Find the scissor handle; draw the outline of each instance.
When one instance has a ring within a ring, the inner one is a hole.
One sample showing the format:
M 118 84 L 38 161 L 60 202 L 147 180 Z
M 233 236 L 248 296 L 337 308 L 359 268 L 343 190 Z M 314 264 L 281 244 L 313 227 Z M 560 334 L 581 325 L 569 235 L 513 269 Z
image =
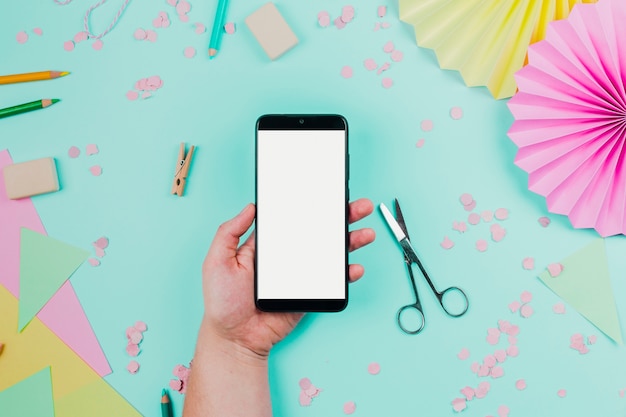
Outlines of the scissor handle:
M 467 312 L 469 305 L 469 301 L 467 296 L 464 291 L 459 288 L 455 286 L 453 286 L 446 289 L 441 292 L 437 292 L 436 294 L 440 304 L 445 313 L 452 317 L 459 317 L 463 315 Z M 459 302 L 458 306 L 452 308 L 446 307 L 446 303 L 448 306 L 450 301 L 446 302 L 447 297 L 454 294 L 460 294 Z
M 397 315 L 397 322 L 401 330 L 407 334 L 416 334 L 420 333 L 423 329 L 425 325 L 425 318 L 421 308 L 418 304 L 410 304 L 402 307 L 398 310 Z M 418 314 L 419 319 L 420 321 L 419 325 L 417 329 L 412 329 L 408 328 L 403 325 L 403 313 L 407 312 L 410 309 L 415 310 Z

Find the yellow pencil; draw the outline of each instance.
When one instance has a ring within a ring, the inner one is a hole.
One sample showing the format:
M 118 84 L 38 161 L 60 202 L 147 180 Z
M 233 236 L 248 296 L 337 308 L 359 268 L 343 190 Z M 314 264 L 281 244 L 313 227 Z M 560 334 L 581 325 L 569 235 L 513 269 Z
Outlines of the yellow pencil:
M 20 74 L 16 74 L 0 76 L 0 84 L 4 84 L 24 82 L 44 80 L 57 78 L 62 77 L 70 73 L 66 71 L 42 71 L 40 72 L 36 72 Z

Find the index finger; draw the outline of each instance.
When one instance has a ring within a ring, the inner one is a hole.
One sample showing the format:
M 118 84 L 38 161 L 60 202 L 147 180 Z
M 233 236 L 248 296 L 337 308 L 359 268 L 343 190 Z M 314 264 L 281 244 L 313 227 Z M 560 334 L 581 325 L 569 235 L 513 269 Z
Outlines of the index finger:
M 362 198 L 349 203 L 349 223 L 353 223 L 358 221 L 369 215 L 373 212 L 373 204 L 368 198 Z

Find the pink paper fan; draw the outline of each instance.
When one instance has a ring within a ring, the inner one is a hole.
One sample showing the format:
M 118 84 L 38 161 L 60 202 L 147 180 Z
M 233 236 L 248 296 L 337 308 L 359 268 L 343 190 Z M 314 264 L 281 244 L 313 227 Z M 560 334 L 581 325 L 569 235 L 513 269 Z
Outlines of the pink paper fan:
M 507 103 L 515 119 L 507 135 L 519 147 L 514 163 L 529 173 L 528 187 L 531 191 L 546 197 L 549 212 L 567 215 L 575 228 L 594 228 L 602 237 L 626 233 L 626 23 L 626 3 L 622 0 L 602 0 L 597 3 L 576 5 L 567 19 L 550 23 L 545 40 L 529 46 L 529 64 L 515 74 L 519 92 Z

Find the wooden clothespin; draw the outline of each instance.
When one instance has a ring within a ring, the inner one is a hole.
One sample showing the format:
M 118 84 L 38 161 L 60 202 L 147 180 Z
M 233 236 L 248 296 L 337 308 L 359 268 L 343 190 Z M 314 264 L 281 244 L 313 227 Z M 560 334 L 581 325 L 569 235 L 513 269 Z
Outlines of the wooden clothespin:
M 183 141 L 180 146 L 174 180 L 171 193 L 179 196 L 183 195 L 190 166 L 195 146 L 191 146 L 188 153 L 185 153 L 185 144 Z

